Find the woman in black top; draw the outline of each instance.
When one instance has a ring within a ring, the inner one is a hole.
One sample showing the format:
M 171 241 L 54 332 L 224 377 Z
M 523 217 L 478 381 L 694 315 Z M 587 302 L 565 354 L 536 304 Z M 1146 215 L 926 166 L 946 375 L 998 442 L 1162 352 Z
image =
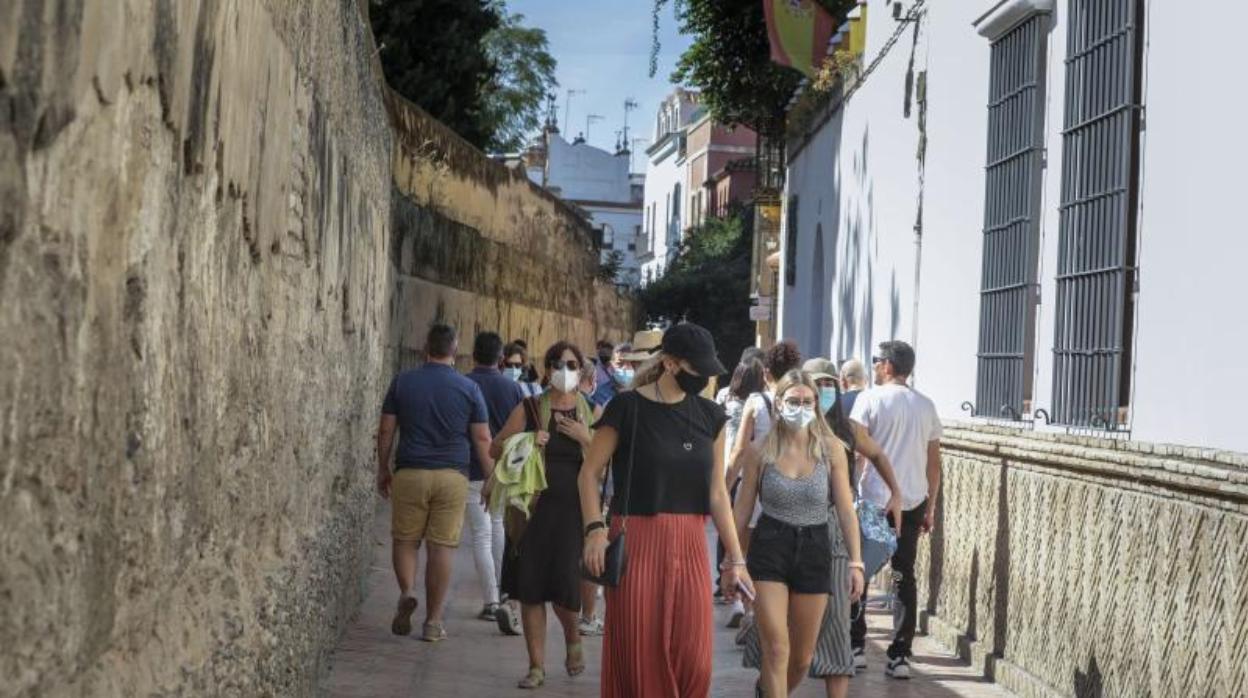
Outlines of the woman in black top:
M 581 506 L 585 523 L 584 565 L 591 574 L 601 574 L 607 542 L 626 527 L 627 564 L 618 588 L 608 589 L 601 694 L 605 698 L 672 698 L 709 695 L 712 657 L 712 612 L 705 530 L 706 517 L 711 515 L 728 552 L 721 580 L 726 596 L 734 597 L 739 586 L 753 592 L 735 531 L 728 494 L 722 477 L 724 412 L 716 403 L 698 396 L 711 376 L 723 373 L 710 334 L 701 327 L 687 323 L 673 327 L 664 335 L 661 354 L 639 371 L 632 390 L 613 398 L 599 421 L 579 479 Z M 600 482 L 608 462 L 614 463 L 610 532 L 601 518 Z
M 538 497 L 520 540 L 507 539 L 502 572 L 502 591 L 522 604 L 522 624 L 530 661 L 529 673 L 519 682 L 519 688 L 532 689 L 542 686 L 545 678 L 546 603 L 550 603 L 562 627 L 566 646 L 566 671 L 574 677 L 586 669 L 577 623 L 581 602 L 580 565 L 582 521 L 577 481 L 591 436 L 588 423 L 593 420 L 593 409 L 578 389 L 585 361 L 578 347 L 562 340 L 547 351 L 544 362 L 549 390 L 535 398 L 528 398 L 514 409 L 490 450 L 495 457 L 501 456 L 503 445 L 512 435 L 525 431 L 535 432 L 537 445 L 542 446 L 547 486 Z

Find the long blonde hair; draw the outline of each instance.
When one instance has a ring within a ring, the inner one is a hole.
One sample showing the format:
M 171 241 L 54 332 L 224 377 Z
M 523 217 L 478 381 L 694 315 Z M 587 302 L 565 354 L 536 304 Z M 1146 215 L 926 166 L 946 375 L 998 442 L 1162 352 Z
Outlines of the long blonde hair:
M 816 462 L 821 460 L 830 464 L 830 456 L 834 448 L 846 448 L 845 444 L 837 437 L 828 424 L 817 403 L 818 387 L 809 374 L 801 370 L 794 369 L 785 374 L 777 384 L 774 391 L 774 407 L 771 421 L 772 427 L 763 444 L 761 451 L 764 461 L 773 463 L 777 462 L 783 453 L 788 442 L 799 433 L 780 416 L 780 407 L 786 392 L 797 386 L 807 387 L 816 396 L 815 419 L 805 428 L 808 432 L 808 453 Z

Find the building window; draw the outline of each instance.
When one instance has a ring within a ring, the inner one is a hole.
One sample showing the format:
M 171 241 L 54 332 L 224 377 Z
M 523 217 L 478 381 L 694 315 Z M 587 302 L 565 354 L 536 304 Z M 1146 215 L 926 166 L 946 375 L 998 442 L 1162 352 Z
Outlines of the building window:
M 980 415 L 1018 420 L 1027 411 L 1032 394 L 1036 315 L 1039 230 L 1044 141 L 1044 85 L 1047 31 L 1052 15 L 1035 14 L 995 40 L 991 46 L 987 133 L 986 187 L 982 253 L 980 314 L 975 407 Z
M 1143 2 L 1139 0 L 1069 0 L 1065 108 L 1057 276 L 1052 422 L 1111 430 L 1123 423 L 1130 395 L 1130 353 L 1136 272 L 1136 234 L 1141 96 Z
M 796 269 L 798 233 L 798 197 L 794 195 L 789 198 L 786 224 L 785 243 L 785 282 L 787 286 L 795 286 L 797 278 Z

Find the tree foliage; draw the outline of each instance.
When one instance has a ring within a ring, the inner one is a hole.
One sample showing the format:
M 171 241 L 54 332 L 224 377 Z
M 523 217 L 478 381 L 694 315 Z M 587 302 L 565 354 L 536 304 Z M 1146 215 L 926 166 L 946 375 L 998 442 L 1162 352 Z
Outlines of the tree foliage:
M 546 33 L 543 29 L 523 27 L 523 15 L 510 13 L 499 3 L 500 25 L 485 36 L 484 45 L 487 55 L 496 68 L 495 75 L 485 88 L 482 119 L 494 129 L 489 149 L 498 153 L 522 150 L 530 136 L 540 127 L 544 97 L 558 84 L 555 78 L 556 60 L 549 54 Z
M 394 90 L 483 150 L 517 150 L 540 123 L 541 106 L 547 92 L 555 85 L 555 60 L 549 53 L 544 30 L 524 27 L 522 15 L 508 13 L 502 0 L 370 0 L 370 19 L 387 81 Z
M 693 37 L 692 45 L 683 53 L 671 78 L 673 82 L 698 89 L 701 93 L 701 102 L 716 121 L 728 124 L 742 124 L 765 136 L 778 137 L 784 133 L 786 107 L 802 78 L 801 72 L 772 63 L 763 3 L 758 0 L 678 0 L 673 4 L 680 31 Z M 816 0 L 835 17 L 842 17 L 854 5 L 853 0 Z M 654 10 L 657 36 L 658 11 L 670 0 L 655 0 Z M 656 64 L 652 61 L 652 74 Z
M 688 230 L 675 258 L 664 275 L 641 290 L 640 299 L 650 320 L 678 322 L 683 319 L 703 325 L 714 335 L 722 363 L 729 366 L 735 365 L 742 349 L 755 343 L 755 326 L 748 318 L 752 231 L 752 211 L 746 207 L 737 207 L 725 218 L 709 218 L 701 225 Z

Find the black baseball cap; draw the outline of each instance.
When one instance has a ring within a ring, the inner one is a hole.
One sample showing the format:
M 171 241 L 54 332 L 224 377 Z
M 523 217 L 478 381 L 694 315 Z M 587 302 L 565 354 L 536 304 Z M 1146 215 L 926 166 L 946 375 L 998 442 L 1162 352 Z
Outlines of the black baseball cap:
M 711 377 L 725 374 L 726 370 L 718 359 L 713 338 L 709 331 L 698 325 L 686 322 L 670 327 L 663 336 L 661 348 L 665 354 L 687 361 L 700 376 Z

